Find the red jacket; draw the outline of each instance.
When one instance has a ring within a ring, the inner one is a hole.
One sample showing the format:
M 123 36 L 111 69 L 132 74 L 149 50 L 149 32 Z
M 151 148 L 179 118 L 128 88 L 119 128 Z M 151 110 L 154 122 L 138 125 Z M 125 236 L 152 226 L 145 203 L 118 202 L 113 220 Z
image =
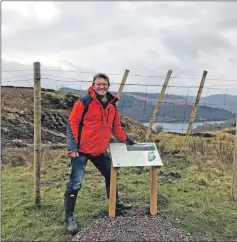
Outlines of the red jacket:
M 116 103 L 119 99 L 108 92 L 107 94 L 108 102 L 108 106 L 104 109 L 101 103 L 97 98 L 95 92 L 91 86 L 88 90 L 88 94 L 75 102 L 73 109 L 70 115 L 68 120 L 67 131 L 67 150 L 77 151 L 97 156 L 105 152 L 109 145 L 111 134 L 113 133 L 116 138 L 122 143 L 131 142 L 131 139 L 126 135 L 121 126 L 119 113 L 116 107 Z

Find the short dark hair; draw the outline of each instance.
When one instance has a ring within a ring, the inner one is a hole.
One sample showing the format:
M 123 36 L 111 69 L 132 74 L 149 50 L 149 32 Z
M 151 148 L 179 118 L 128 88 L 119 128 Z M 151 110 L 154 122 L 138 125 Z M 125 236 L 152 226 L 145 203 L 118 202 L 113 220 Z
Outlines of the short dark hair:
M 94 75 L 93 80 L 93 86 L 95 84 L 95 80 L 98 78 L 102 78 L 106 80 L 107 80 L 109 86 L 110 84 L 109 78 L 106 74 L 102 73 L 98 73 Z

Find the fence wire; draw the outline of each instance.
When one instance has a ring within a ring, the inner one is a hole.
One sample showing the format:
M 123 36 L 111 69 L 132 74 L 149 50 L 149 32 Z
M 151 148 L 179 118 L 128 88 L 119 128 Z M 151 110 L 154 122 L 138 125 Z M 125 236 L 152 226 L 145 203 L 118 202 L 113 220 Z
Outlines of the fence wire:
M 167 131 L 182 133 L 187 131 L 188 124 L 199 86 L 199 81 L 200 77 L 191 77 L 171 76 L 164 98 L 161 103 L 154 127 L 160 125 Z M 122 93 L 118 107 L 120 113 L 146 125 L 150 122 L 154 108 L 162 88 L 165 76 L 161 75 L 151 75 L 129 74 Z M 233 90 L 237 89 L 237 80 L 213 78 L 207 78 L 203 90 L 196 115 L 195 121 L 193 125 L 193 131 L 198 130 L 197 127 L 204 123 L 223 123 L 227 121 L 232 122 L 237 108 L 237 98 L 233 94 Z M 60 92 L 74 92 L 81 95 L 85 93 L 88 88 L 92 83 L 91 79 L 94 72 L 70 71 L 41 69 L 41 84 L 42 88 L 51 89 Z M 32 72 L 32 68 L 25 70 L 3 70 L 1 75 L 5 75 L 2 81 L 2 87 L 12 86 L 23 87 L 29 87 L 33 88 L 34 84 Z M 112 79 L 110 89 L 112 93 L 116 95 L 123 73 L 109 73 Z M 190 85 L 178 85 L 174 82 L 181 80 L 190 80 Z M 214 85 L 209 85 L 207 81 L 216 81 L 222 83 Z M 78 78 L 70 76 L 71 73 L 78 74 Z M 10 92 L 11 89 L 3 89 L 2 92 Z M 21 75 L 15 73 L 18 72 L 27 72 Z M 222 84 L 227 81 L 229 84 Z M 195 83 L 191 82 L 191 80 L 195 80 Z M 142 80 L 144 77 L 146 81 Z

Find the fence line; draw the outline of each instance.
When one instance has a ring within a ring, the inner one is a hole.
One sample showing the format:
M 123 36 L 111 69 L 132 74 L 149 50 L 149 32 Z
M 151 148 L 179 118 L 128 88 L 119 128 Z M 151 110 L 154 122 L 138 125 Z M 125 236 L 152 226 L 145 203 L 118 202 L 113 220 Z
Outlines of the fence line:
M 190 115 L 191 110 L 191 106 L 194 102 L 188 100 L 189 93 L 187 91 L 187 95 L 182 102 L 173 102 L 170 100 L 168 95 L 160 102 L 162 106 L 160 111 L 158 114 L 156 121 L 160 126 L 164 126 L 164 128 L 170 130 L 170 126 L 172 131 L 181 131 L 183 134 L 187 129 L 187 125 Z M 149 123 L 152 113 L 152 107 L 154 107 L 154 101 L 153 104 L 149 103 L 149 98 L 147 90 L 148 84 L 146 87 L 146 91 L 145 95 L 142 100 L 137 103 L 129 103 L 129 95 L 126 96 L 127 92 L 129 94 L 126 89 L 126 85 L 122 95 L 120 104 L 118 107 L 122 115 L 129 116 L 134 108 L 134 112 L 139 112 L 139 114 L 134 117 L 134 113 L 131 117 L 137 121 L 144 123 Z M 208 108 L 209 115 L 201 115 L 200 117 L 200 113 L 197 113 L 195 122 L 197 119 L 199 123 L 200 122 L 216 122 L 221 120 L 225 121 L 226 119 L 224 112 L 222 115 L 216 113 L 219 109 L 214 108 L 219 108 L 219 104 L 211 103 L 213 102 L 208 103 L 206 98 L 204 98 L 205 102 L 198 105 L 200 109 L 204 108 Z M 237 104 L 231 103 L 228 104 L 225 97 L 224 105 L 222 108 L 224 107 L 228 109 L 233 111 L 237 105 Z M 182 112 L 180 116 L 177 112 L 177 107 Z M 152 99 L 155 100 L 158 94 Z M 174 121 L 176 124 L 171 125 Z M 211 107 L 207 105 L 213 105 Z M 198 123 L 195 124 L 197 127 Z M 219 117 L 217 120 L 217 116 Z M 196 129 L 196 127 L 193 128 Z
M 48 78 L 44 78 L 44 77 L 40 79 L 43 80 L 48 80 L 56 82 L 69 83 L 76 83 L 80 82 L 85 83 L 92 83 L 92 81 L 90 80 L 84 80 L 68 78 L 66 78 L 72 80 L 70 81 L 63 80 Z M 233 85 L 208 85 L 203 88 L 208 88 L 213 90 L 218 89 L 232 89 L 234 86 L 237 90 L 237 84 Z M 164 85 L 160 84 L 150 84 L 132 83 L 121 84 L 123 85 L 132 86 L 140 86 L 157 87 L 161 87 Z M 182 88 L 198 88 L 201 86 L 195 85 L 170 85 L 167 87 Z M 3 79 L 5 80 L 1 80 L 5 83 L 19 82 L 32 81 L 33 83 L 33 79 L 16 80 L 10 81 L 4 81 L 7 79 Z M 110 84 L 119 85 L 122 83 L 119 82 L 110 82 Z M 2 82 L 1 86 L 4 86 Z M 225 87 L 230 87 L 228 88 Z M 219 88 L 220 87 L 222 88 Z
M 145 141 L 148 141 L 149 136 L 154 123 L 157 121 L 159 124 L 159 117 L 161 123 L 165 123 L 165 118 L 171 118 L 173 122 L 177 122 L 182 121 L 182 129 L 176 129 L 184 131 L 184 121 L 189 119 L 189 126 L 187 129 L 187 134 L 191 134 L 192 128 L 192 124 L 195 119 L 201 120 L 200 114 L 198 114 L 198 105 L 200 109 L 204 107 L 210 112 L 211 118 L 214 114 L 214 121 L 216 113 L 221 109 L 214 110 L 216 109 L 207 105 L 211 105 L 220 107 L 220 104 L 208 103 L 208 95 L 211 90 L 220 89 L 225 90 L 223 102 L 223 107 L 237 107 L 237 103 L 227 104 L 227 96 L 228 88 L 222 88 L 228 85 L 220 85 L 204 86 L 205 78 L 205 70 L 203 76 L 200 86 L 188 85 L 190 86 L 182 85 L 168 85 L 169 79 L 200 79 L 195 77 L 175 77 L 171 78 L 171 71 L 169 71 L 166 77 L 160 76 L 146 76 L 131 74 L 128 77 L 165 78 L 165 82 L 163 85 L 157 84 L 153 84 L 125 83 L 128 73 L 124 76 L 122 83 L 111 82 L 111 85 L 120 85 L 119 93 L 122 93 L 118 108 L 122 109 L 122 113 L 127 116 L 130 116 L 131 110 L 136 109 L 136 111 L 141 111 L 140 118 L 132 118 L 143 123 L 149 122 L 149 126 L 146 131 L 145 137 Z M 9 77 L 2 80 L 6 83 L 26 82 L 30 85 L 30 81 L 34 82 L 34 154 L 35 188 L 35 205 L 39 207 L 40 205 L 40 150 L 41 138 L 39 132 L 41 111 L 40 102 L 41 98 L 40 91 L 40 80 L 50 80 L 56 82 L 57 86 L 59 82 L 66 83 L 72 82 L 79 83 L 82 90 L 82 83 L 92 83 L 92 81 L 80 80 L 60 76 L 48 75 L 42 72 L 43 78 L 40 77 L 40 67 L 36 65 L 40 63 L 34 63 L 34 75 L 33 79 L 15 80 L 10 79 L 18 78 L 30 75 L 28 74 L 17 76 Z M 183 108 L 184 115 L 178 115 L 176 109 L 184 103 L 178 102 L 172 102 L 169 92 L 169 88 L 188 88 L 184 107 Z M 146 90 L 140 102 L 140 104 L 136 97 L 135 107 L 131 106 L 132 101 L 126 102 L 125 99 L 132 97 L 131 92 L 127 92 L 126 89 L 129 86 L 145 86 Z M 237 172 L 236 163 L 237 127 L 236 125 L 234 171 L 233 173 L 232 194 L 233 198 L 237 200 Z M 193 108 L 190 106 L 194 103 L 189 97 L 190 88 L 199 88 L 198 95 Z M 156 92 L 157 96 L 149 97 L 148 87 L 162 87 L 160 94 Z M 204 105 L 198 102 L 201 96 L 201 90 L 207 88 L 206 96 L 204 99 Z M 47 78 L 47 76 L 67 79 L 70 81 Z M 28 70 L 12 70 L 10 71 L 1 71 L 4 72 L 30 71 Z M 153 166 L 153 175 L 157 178 L 156 169 Z M 163 107 L 163 117 L 159 116 L 159 112 Z M 219 79 L 220 81 L 237 82 L 237 80 L 223 80 Z M 81 73 L 91 74 L 91 72 L 78 72 Z M 146 107 L 150 107 L 150 115 L 149 110 L 147 111 Z M 108 75 L 122 75 L 113 73 Z M 219 80 L 210 78 L 206 80 Z M 233 85 L 231 85 L 229 89 L 233 89 Z M 222 119 L 227 118 L 225 114 Z M 125 92 L 121 92 L 124 87 Z M 50 71 L 45 69 L 41 69 L 45 71 Z M 22 137 L 24 138 L 24 133 L 22 133 Z M 151 105 L 151 98 L 153 102 Z M 173 106 L 170 108 L 171 103 Z M 167 87 L 167 93 L 165 93 Z M 123 95 L 127 93 L 129 95 Z M 60 103 L 62 109 L 62 102 L 61 104 Z M 218 118 L 220 119 L 219 113 Z
M 156 122 L 163 126 L 172 121 L 167 117 L 171 116 L 174 122 L 178 122 L 177 127 L 173 127 L 173 130 L 181 131 L 182 133 L 186 131 L 186 124 L 190 115 L 190 106 L 194 104 L 194 98 L 190 93 L 200 86 L 197 85 L 167 85 L 167 92 L 164 96 L 164 99 L 160 102 L 161 106 Z M 147 83 L 128 83 L 124 84 L 124 90 L 119 107 L 121 114 L 129 116 L 128 109 L 138 108 L 141 113 L 135 120 L 144 123 L 149 123 L 151 116 L 151 105 L 155 106 L 155 101 L 158 97 L 160 89 L 155 92 L 154 88 L 161 88 L 162 84 L 151 84 Z M 227 109 L 233 113 L 237 104 L 232 100 L 228 99 L 227 93 L 229 89 L 233 90 L 234 86 L 232 83 L 228 88 L 224 85 L 207 86 L 203 86 L 203 90 L 207 90 L 205 95 L 202 94 L 202 98 L 199 104 L 199 109 L 208 108 L 208 120 L 205 118 L 207 115 L 202 116 L 201 117 L 199 111 L 196 116 L 199 122 L 209 122 L 207 121 L 215 122 L 217 119 L 215 108 Z M 90 80 L 77 79 L 56 75 L 48 75 L 43 72 L 41 73 L 42 87 L 47 86 L 47 80 L 51 86 L 53 82 L 55 86 L 53 89 L 60 90 L 60 88 L 65 87 L 61 84 L 74 83 L 78 83 L 77 89 L 80 84 L 80 90 L 77 92 L 82 92 L 88 88 L 84 87 L 93 82 Z M 129 97 L 132 97 L 134 91 L 133 87 L 144 87 L 143 92 L 145 93 L 138 102 L 136 106 L 134 106 L 135 104 L 128 105 Z M 33 87 L 33 79 L 11 80 L 12 79 L 26 76 L 31 74 L 25 75 L 17 75 L 13 77 L 5 78 L 3 81 L 5 85 L 10 84 L 14 85 L 20 82 L 28 83 L 28 86 Z M 216 103 L 207 96 L 219 91 L 217 90 L 224 90 L 222 105 Z M 180 95 L 183 99 L 179 99 L 172 100 L 172 88 L 178 88 L 182 93 L 182 89 L 185 89 L 186 95 Z M 121 83 L 112 81 L 110 86 L 121 85 Z M 181 109 L 182 115 L 177 115 L 177 108 Z M 225 120 L 225 116 L 223 113 L 221 117 L 219 114 L 220 120 Z M 129 74 L 128 76 L 128 80 L 133 75 Z M 152 88 L 152 92 L 149 92 L 149 88 Z M 130 92 L 128 87 L 133 90 Z M 117 86 L 113 88 L 117 90 Z M 150 94 L 154 94 L 151 98 Z
M 60 70 L 54 69 L 56 70 L 50 69 L 41 69 L 41 71 L 48 71 L 53 72 L 53 71 L 57 72 L 68 73 L 72 73 L 89 74 L 94 74 L 97 72 L 82 71 L 64 70 Z M 161 75 L 151 75 L 133 74 L 129 74 L 129 77 L 137 77 L 156 78 L 160 78 L 165 79 L 165 76 Z M 199 80 L 200 78 L 201 77 L 196 77 L 178 76 L 173 76 L 169 79 L 188 79 Z M 230 79 L 212 78 L 208 78 L 205 80 L 220 81 L 233 82 L 237 82 L 237 79 Z M 32 71 L 33 73 L 33 69 L 26 69 L 24 70 L 1 70 L 0 72 L 6 73 L 17 72 L 28 71 Z M 106 73 L 110 76 L 121 76 L 124 74 L 122 73 Z M 55 76 L 53 75 L 47 74 L 43 72 L 41 73 L 48 76 Z

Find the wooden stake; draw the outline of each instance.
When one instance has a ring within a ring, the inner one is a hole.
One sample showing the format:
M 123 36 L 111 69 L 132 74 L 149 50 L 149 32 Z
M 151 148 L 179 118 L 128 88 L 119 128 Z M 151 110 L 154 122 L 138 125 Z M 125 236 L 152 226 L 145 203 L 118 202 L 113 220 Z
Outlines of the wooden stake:
M 40 74 L 40 63 L 38 62 L 34 62 L 34 185 L 35 205 L 36 207 L 40 207 L 41 203 L 40 198 L 41 200 L 40 189 L 40 170 L 41 150 L 41 95 Z
M 235 136 L 234 153 L 233 170 L 233 174 L 232 191 L 232 198 L 235 200 L 237 200 L 237 113 L 236 116 L 236 127 Z
M 116 211 L 116 195 L 117 179 L 117 172 L 116 168 L 113 167 L 112 160 L 111 163 L 111 173 L 110 186 L 110 190 L 109 207 L 109 216 L 111 217 L 115 217 Z
M 170 69 L 168 72 L 164 83 L 160 94 L 155 107 L 153 113 L 150 123 L 145 135 L 145 141 L 146 143 L 148 139 L 152 128 L 154 123 L 156 119 L 156 118 L 159 108 L 164 96 L 166 88 L 170 79 L 172 72 Z
M 201 82 L 199 88 L 195 103 L 192 111 L 190 119 L 189 124 L 187 131 L 186 136 L 189 135 L 191 135 L 192 129 L 192 125 L 195 119 L 196 113 L 198 106 L 199 102 L 202 92 L 206 78 L 208 72 L 204 70 Z
M 152 166 L 150 170 L 150 185 L 151 189 L 150 194 L 150 214 L 153 215 L 157 214 L 157 196 L 158 192 L 157 190 L 158 184 L 158 180 L 157 167 Z M 170 69 L 168 72 L 164 83 L 160 94 L 155 107 L 153 113 L 150 123 L 145 135 L 145 142 L 147 142 L 148 141 L 151 130 L 156 119 L 157 114 L 161 103 L 163 99 L 167 86 L 171 76 L 172 72 Z
M 120 85 L 119 90 L 117 94 L 117 98 L 119 99 L 121 95 L 125 84 L 127 79 L 128 73 L 129 75 L 129 70 L 126 69 L 124 73 L 124 75 Z M 119 102 L 119 100 L 117 103 L 117 107 Z
M 110 185 L 110 189 L 109 206 L 109 216 L 111 217 L 115 217 L 116 211 L 116 196 L 117 178 L 117 172 L 116 168 L 113 167 L 113 163 L 111 160 L 111 172 Z M 129 73 L 129 70 L 126 69 L 123 76 L 119 89 L 117 94 L 117 98 L 119 99 L 121 95 L 125 84 Z M 119 101 L 115 104 L 118 106 Z
M 153 166 L 152 168 L 151 166 L 150 175 L 151 192 L 150 195 L 150 214 L 153 215 L 157 214 L 157 186 L 158 180 L 157 167 Z

